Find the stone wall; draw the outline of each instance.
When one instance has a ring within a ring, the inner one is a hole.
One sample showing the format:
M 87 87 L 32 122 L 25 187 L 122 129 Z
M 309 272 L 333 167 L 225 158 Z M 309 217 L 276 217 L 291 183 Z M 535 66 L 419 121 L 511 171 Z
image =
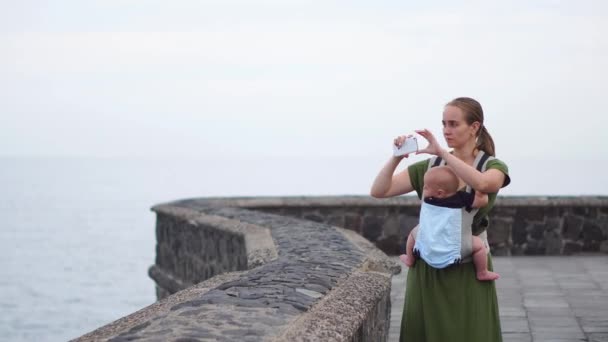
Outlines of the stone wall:
M 150 269 L 150 274 L 156 283 L 159 302 L 80 337 L 77 341 L 128 341 L 132 340 L 155 341 L 386 341 L 390 322 L 390 287 L 392 274 L 399 271 L 399 267 L 371 243 L 352 231 L 321 223 L 245 209 L 238 201 L 205 199 L 193 201 L 181 201 L 155 207 L 157 215 L 157 261 Z
M 377 247 L 389 254 L 401 253 L 408 233 L 417 224 L 420 202 L 414 197 L 375 199 L 365 196 L 317 197 L 200 199 L 183 200 L 153 207 L 157 217 L 157 258 L 149 273 L 156 283 L 159 302 L 81 337 L 79 341 L 103 340 L 120 341 L 137 340 L 227 341 L 386 341 L 390 318 L 390 276 L 399 269 Z M 500 197 L 490 217 L 489 241 L 494 255 L 534 255 L 608 252 L 608 197 Z
M 490 227 L 487 232 L 493 255 L 568 255 L 580 253 L 608 253 L 608 197 L 530 197 L 499 197 L 493 210 L 490 214 Z M 410 230 L 417 225 L 420 205 L 418 198 L 409 196 L 387 199 L 375 199 L 364 196 L 344 197 L 270 198 L 258 198 L 246 204 L 248 208 L 281 215 L 296 217 L 346 228 L 359 233 L 389 255 L 397 255 L 404 251 L 406 238 Z

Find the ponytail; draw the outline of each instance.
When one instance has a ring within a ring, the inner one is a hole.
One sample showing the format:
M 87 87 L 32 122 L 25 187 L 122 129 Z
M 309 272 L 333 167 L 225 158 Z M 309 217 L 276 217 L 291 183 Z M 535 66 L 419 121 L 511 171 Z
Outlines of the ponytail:
M 491 156 L 495 156 L 495 146 L 492 138 L 485 126 L 486 125 L 482 125 L 479 131 L 479 135 L 477 139 L 477 149 L 482 150 L 487 154 Z

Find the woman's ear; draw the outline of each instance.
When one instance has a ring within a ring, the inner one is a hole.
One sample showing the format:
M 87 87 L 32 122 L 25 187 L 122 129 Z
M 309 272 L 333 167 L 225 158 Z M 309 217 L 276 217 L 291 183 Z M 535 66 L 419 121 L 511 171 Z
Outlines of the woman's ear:
M 480 133 L 481 123 L 478 121 L 476 121 L 471 124 L 472 131 L 473 129 L 474 136 L 478 136 Z

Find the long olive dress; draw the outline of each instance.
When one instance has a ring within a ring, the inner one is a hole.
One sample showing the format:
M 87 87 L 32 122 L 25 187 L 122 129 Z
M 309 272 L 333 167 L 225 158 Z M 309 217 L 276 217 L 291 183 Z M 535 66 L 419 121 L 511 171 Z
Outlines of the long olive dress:
M 494 282 L 482 282 L 477 280 L 473 263 L 467 263 L 442 269 L 435 269 L 425 263 L 422 259 L 418 259 L 413 267 L 409 269 L 407 277 L 405 303 L 401 325 L 400 342 L 498 342 L 502 341 L 496 290 Z M 408 166 L 411 182 L 419 197 L 422 195 L 423 179 L 429 160 L 425 160 Z M 473 234 L 477 235 L 487 228 L 487 214 L 494 204 L 497 194 L 489 194 L 489 202 L 487 206 L 480 209 L 474 219 Z M 488 161 L 487 169 L 498 169 L 506 175 L 503 187 L 509 184 L 508 168 L 502 161 L 496 159 Z M 488 268 L 492 269 L 491 257 L 488 256 Z

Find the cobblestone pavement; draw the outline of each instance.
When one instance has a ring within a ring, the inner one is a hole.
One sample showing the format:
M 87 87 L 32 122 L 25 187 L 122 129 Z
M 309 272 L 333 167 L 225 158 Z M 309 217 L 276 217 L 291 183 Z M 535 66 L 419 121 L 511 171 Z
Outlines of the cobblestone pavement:
M 496 282 L 500 311 L 500 316 L 504 342 L 559 342 L 586 341 L 591 342 L 608 341 L 608 256 L 524 257 L 494 257 L 494 268 L 502 277 Z M 392 306 L 389 341 L 398 341 L 400 324 L 404 299 L 407 268 L 403 267 L 404 272 L 393 277 L 391 297 Z

